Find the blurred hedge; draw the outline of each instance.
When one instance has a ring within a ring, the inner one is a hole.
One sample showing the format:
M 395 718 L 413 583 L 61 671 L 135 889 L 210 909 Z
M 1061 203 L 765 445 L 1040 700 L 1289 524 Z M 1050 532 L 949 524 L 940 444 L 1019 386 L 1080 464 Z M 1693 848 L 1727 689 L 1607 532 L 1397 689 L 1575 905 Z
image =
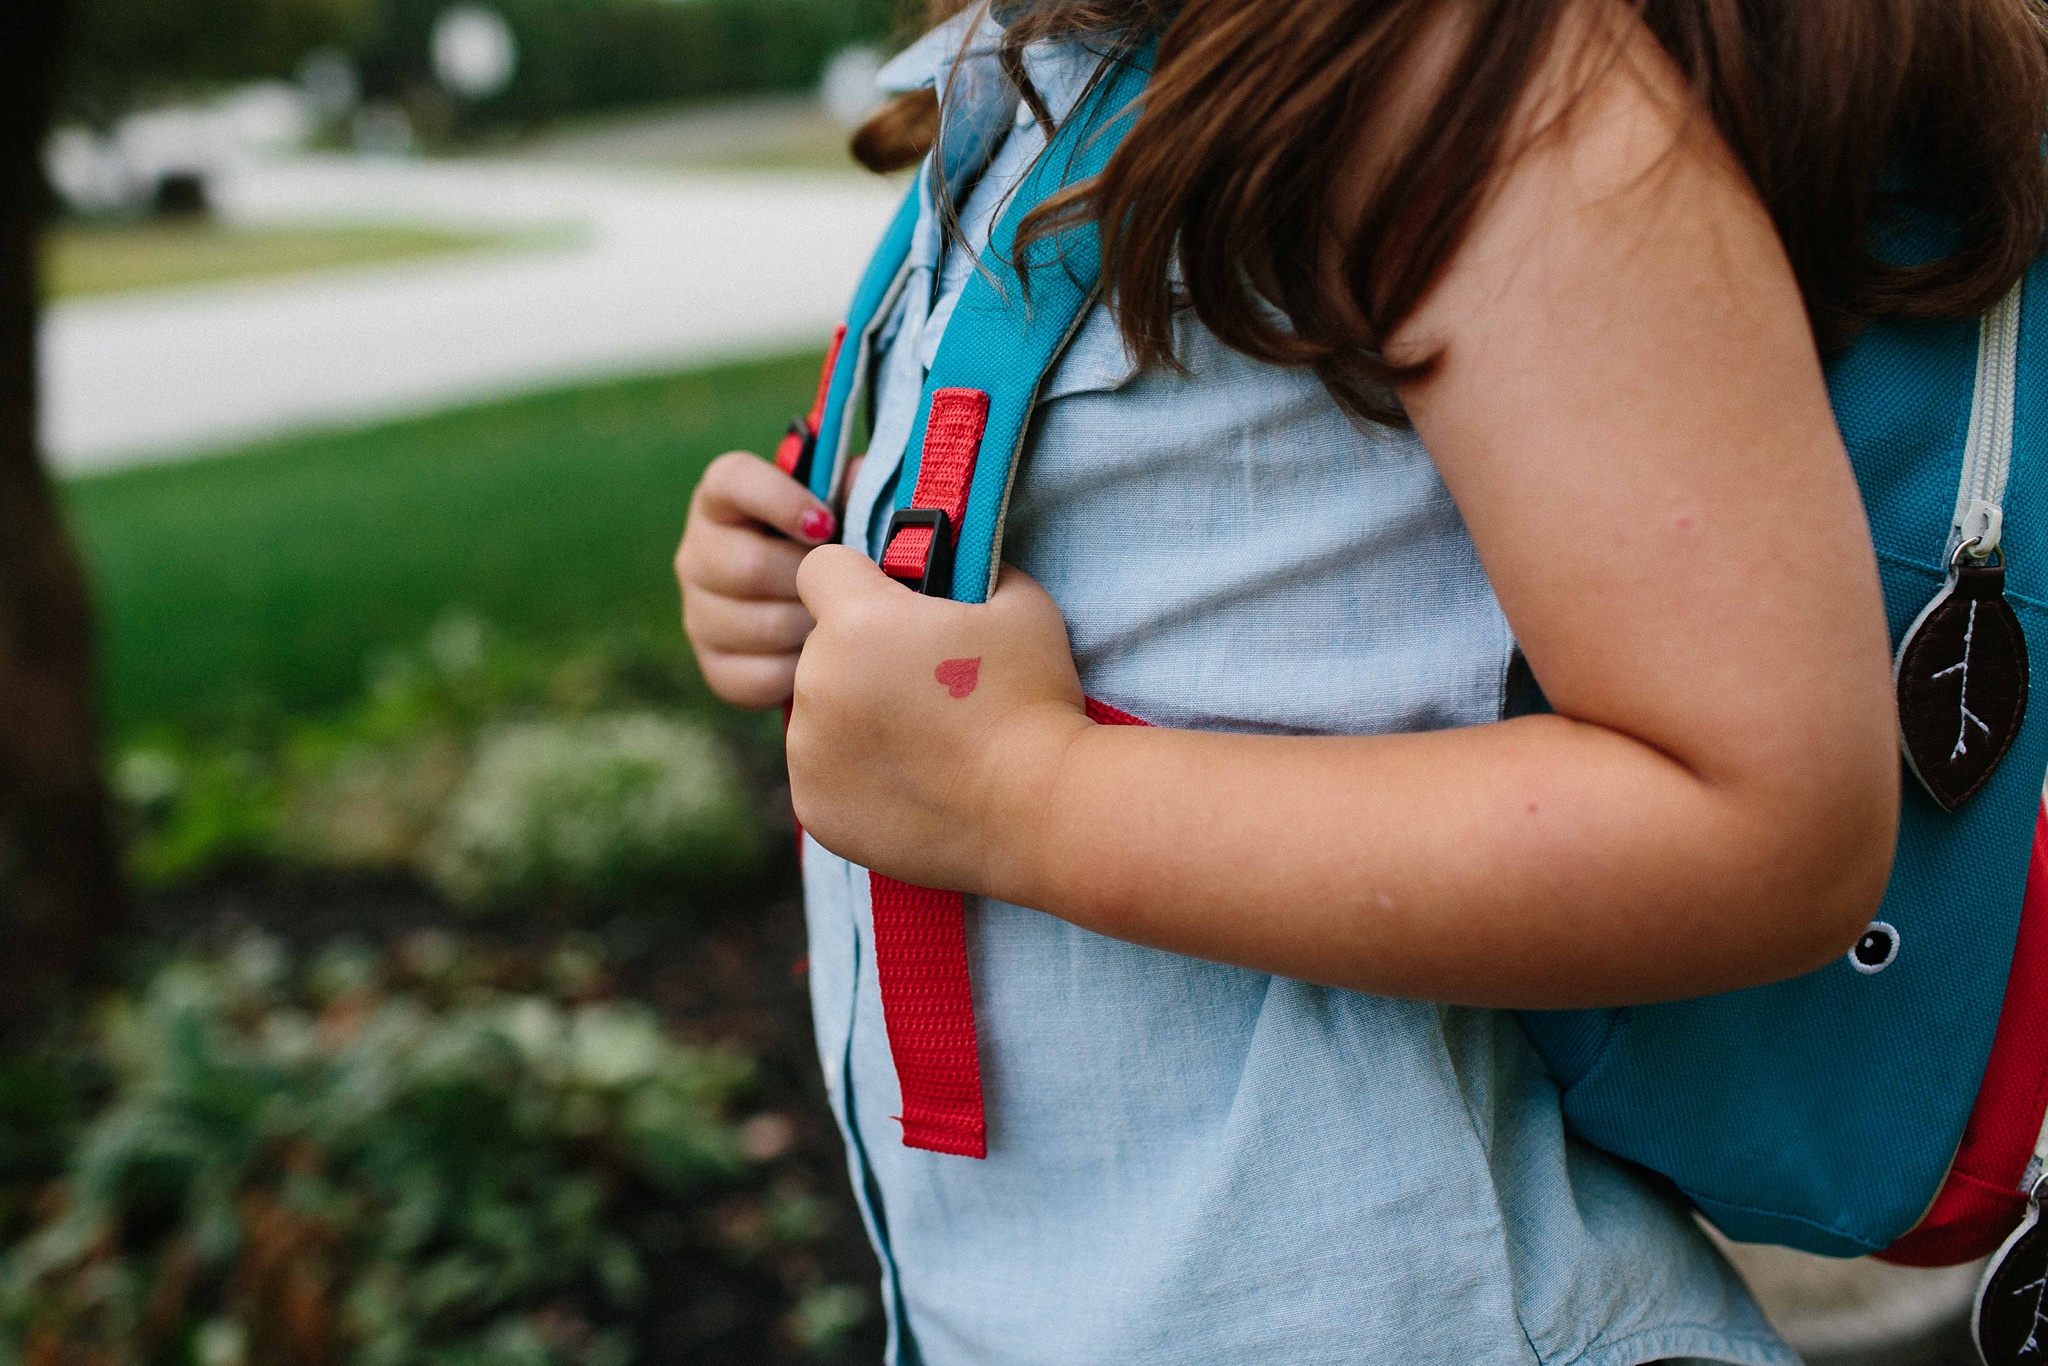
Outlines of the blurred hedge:
M 402 101 L 429 138 L 491 125 L 528 125 L 567 113 L 631 105 L 810 87 L 831 55 L 849 43 L 885 41 L 892 29 L 892 0 L 486 0 L 508 20 L 519 45 L 519 67 L 507 90 L 476 106 L 460 105 L 440 92 L 433 79 L 428 39 L 435 19 L 458 0 L 76 0 L 66 100 L 73 115 L 105 123 L 129 108 L 241 80 L 291 77 L 307 52 L 325 46 L 349 52 L 359 68 L 366 97 Z
M 379 0 L 72 0 L 64 95 L 67 114 L 106 123 L 135 105 L 155 102 L 214 85 L 261 77 L 288 77 L 307 50 L 323 46 L 352 47 L 376 31 Z
M 458 114 L 460 124 L 532 124 L 567 113 L 630 105 L 812 87 L 830 55 L 851 43 L 880 41 L 891 31 L 890 0 L 493 0 L 514 31 L 520 51 L 518 70 L 506 91 Z M 372 30 L 356 49 L 367 93 L 404 100 L 431 132 L 432 116 L 421 118 L 421 105 L 443 104 L 432 82 L 428 36 L 434 20 L 452 0 L 382 0 Z

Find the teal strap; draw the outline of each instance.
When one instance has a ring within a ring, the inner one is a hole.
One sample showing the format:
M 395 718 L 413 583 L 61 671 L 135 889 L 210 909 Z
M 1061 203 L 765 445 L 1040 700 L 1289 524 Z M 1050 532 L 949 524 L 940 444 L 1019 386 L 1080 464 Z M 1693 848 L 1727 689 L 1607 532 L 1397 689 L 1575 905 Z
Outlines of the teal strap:
M 915 488 L 934 391 L 946 388 L 980 389 L 990 396 L 990 406 L 955 554 L 952 596 L 962 602 L 982 602 L 992 590 L 1000 532 L 1012 479 L 1038 389 L 1097 295 L 1101 246 L 1093 223 L 1082 223 L 1031 244 L 1026 265 L 1030 278 L 1028 293 L 1011 263 L 1018 226 L 1028 211 L 1060 189 L 1100 173 L 1136 116 L 1134 104 L 1150 76 L 1151 47 L 1118 61 L 1068 119 L 1018 187 L 949 320 L 926 383 L 897 484 L 896 506 L 908 507 Z
M 918 178 L 888 226 L 854 294 L 848 310 L 846 338 L 834 366 L 820 423 L 810 474 L 810 490 L 820 498 L 829 498 L 840 453 L 838 448 L 848 405 L 853 402 L 860 363 L 866 355 L 879 311 L 888 297 L 909 253 L 918 217 L 922 177 Z

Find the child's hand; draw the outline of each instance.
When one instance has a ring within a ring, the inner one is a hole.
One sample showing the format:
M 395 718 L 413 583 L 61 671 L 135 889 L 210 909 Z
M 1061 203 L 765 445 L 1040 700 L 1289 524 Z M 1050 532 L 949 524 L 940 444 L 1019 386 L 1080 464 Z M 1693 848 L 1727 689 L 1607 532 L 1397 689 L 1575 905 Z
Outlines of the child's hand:
M 789 700 L 798 657 L 813 620 L 797 597 L 796 568 L 811 548 L 834 534 L 834 515 L 803 486 L 753 454 L 733 451 L 712 462 L 695 491 L 674 566 L 682 596 L 683 624 L 708 685 L 719 698 L 744 707 L 771 707 Z
M 856 863 L 920 885 L 987 893 L 1008 884 L 1011 862 L 1029 855 L 1066 742 L 1090 728 L 1063 621 L 1049 595 L 1029 577 L 1006 565 L 988 604 L 966 605 L 917 594 L 887 578 L 873 562 L 851 548 L 825 547 L 804 560 L 797 588 L 817 624 L 802 652 L 787 746 L 792 796 L 799 820 L 822 845 Z

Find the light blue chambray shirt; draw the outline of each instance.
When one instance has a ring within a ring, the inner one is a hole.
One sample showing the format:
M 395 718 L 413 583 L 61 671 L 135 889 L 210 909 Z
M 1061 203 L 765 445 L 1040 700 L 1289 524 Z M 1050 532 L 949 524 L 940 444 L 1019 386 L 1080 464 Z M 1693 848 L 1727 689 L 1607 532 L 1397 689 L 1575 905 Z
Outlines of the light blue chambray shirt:
M 1312 1366 L 1329 1363 L 1614 1365 L 1679 1358 L 1784 1366 L 1796 1362 L 1674 1198 L 1564 1134 L 1556 1092 L 1509 1015 L 1330 989 L 1109 940 L 1028 908 L 970 898 L 967 925 L 991 1141 L 985 1162 L 907 1149 L 874 967 L 867 873 L 808 842 L 805 863 L 812 997 L 824 1076 L 883 1272 L 892 1362 L 930 1366 Z M 1005 552 L 1058 601 L 1088 693 L 1157 724 L 1267 733 L 1382 733 L 1478 724 L 1499 718 L 1512 639 L 1451 498 L 1413 432 L 1358 427 L 1309 373 L 1254 364 L 1186 318 L 1176 337 L 1186 374 L 1135 372 L 1106 308 L 1096 307 L 1045 385 L 1013 501 Z M 976 247 L 1043 139 L 994 67 L 986 25 L 957 67 L 964 26 L 931 34 L 883 73 L 894 89 L 940 83 L 948 131 L 930 162 L 905 299 L 882 338 L 873 443 L 848 500 L 848 536 L 877 554 L 923 376 L 971 261 L 944 246 L 928 187 L 935 173 L 965 192 L 963 231 Z M 1033 50 L 1029 71 L 1056 113 L 1070 107 L 1094 62 L 1077 46 Z

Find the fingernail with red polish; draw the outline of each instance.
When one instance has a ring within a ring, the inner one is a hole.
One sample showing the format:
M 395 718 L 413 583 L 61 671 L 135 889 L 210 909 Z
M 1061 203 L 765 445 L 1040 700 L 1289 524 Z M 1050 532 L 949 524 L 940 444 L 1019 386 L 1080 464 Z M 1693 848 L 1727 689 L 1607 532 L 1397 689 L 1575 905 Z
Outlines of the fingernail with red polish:
M 823 541 L 830 537 L 833 532 L 835 524 L 832 514 L 823 508 L 814 508 L 805 512 L 799 520 L 799 530 L 805 538 L 814 541 Z

